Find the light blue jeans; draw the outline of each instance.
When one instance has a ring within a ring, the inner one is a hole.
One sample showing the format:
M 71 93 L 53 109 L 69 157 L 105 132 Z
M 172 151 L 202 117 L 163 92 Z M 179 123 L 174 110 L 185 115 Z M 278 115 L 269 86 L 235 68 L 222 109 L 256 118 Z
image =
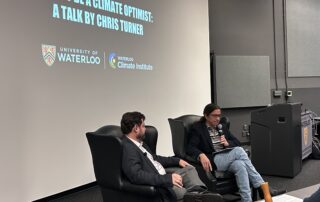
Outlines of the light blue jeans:
M 250 183 L 251 182 L 254 188 L 258 188 L 264 181 L 259 173 L 255 169 L 243 148 L 239 147 L 235 147 L 235 148 L 228 152 L 223 153 L 219 153 L 214 156 L 214 162 L 217 167 L 217 171 L 228 171 L 235 174 L 236 180 L 241 198 L 241 202 L 251 202 L 252 200 L 251 194 Z

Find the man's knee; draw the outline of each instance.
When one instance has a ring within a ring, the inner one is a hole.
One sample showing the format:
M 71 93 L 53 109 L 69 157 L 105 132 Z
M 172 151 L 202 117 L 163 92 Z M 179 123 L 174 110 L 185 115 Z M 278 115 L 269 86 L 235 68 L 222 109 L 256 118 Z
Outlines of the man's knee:
M 241 147 L 238 146 L 233 149 L 236 153 L 240 154 L 245 153 L 246 153 L 244 149 Z
M 248 156 L 245 150 L 241 147 L 236 147 L 233 149 L 236 154 L 237 159 L 248 159 Z
M 195 168 L 196 167 L 191 166 L 187 166 L 183 168 L 174 168 L 170 170 L 168 170 L 172 172 L 168 172 L 166 168 L 167 173 L 176 173 L 182 176 L 182 177 L 186 176 L 190 176 L 195 174 L 196 173 L 197 175 L 197 172 Z
M 189 176 L 198 176 L 198 173 L 196 169 L 194 168 L 196 167 L 191 166 L 187 166 L 181 169 L 181 172 L 182 170 L 181 174 L 183 177 L 187 176 L 191 177 Z
M 175 186 L 174 185 L 173 190 L 176 196 L 177 200 L 178 201 L 182 200 L 184 197 L 184 196 L 187 192 L 187 190 L 186 189 L 182 187 L 182 188 Z
M 195 168 L 196 167 L 189 165 L 191 166 L 186 166 L 185 168 L 190 172 L 197 172 Z
M 240 160 L 236 160 L 232 162 L 230 166 L 230 169 L 229 170 L 235 173 L 243 172 L 247 170 L 246 169 L 244 162 Z
M 178 169 L 180 170 L 179 171 L 180 174 L 185 173 L 192 172 L 196 172 L 196 171 L 195 167 L 191 166 L 187 166 L 183 168 Z
M 190 171 L 195 170 L 195 167 L 190 165 L 189 167 L 189 165 L 183 168 L 184 169 Z

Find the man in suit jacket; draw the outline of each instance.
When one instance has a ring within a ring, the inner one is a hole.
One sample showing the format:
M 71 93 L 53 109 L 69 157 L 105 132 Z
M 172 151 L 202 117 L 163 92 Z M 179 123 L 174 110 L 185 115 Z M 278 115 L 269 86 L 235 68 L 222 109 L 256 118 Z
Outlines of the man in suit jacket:
M 199 178 L 195 168 L 183 160 L 175 157 L 165 157 L 151 154 L 150 149 L 143 144 L 143 138 L 145 134 L 145 123 L 144 125 L 145 116 L 139 112 L 128 112 L 123 115 L 121 122 L 121 129 L 125 135 L 123 142 L 123 157 L 122 168 L 125 175 L 132 183 L 137 184 L 151 185 L 159 188 L 163 201 L 171 201 L 182 200 L 187 192 L 196 192 L 208 200 L 213 200 L 215 195 L 214 194 L 211 198 L 209 193 L 200 194 L 208 189 Z M 164 169 L 173 166 L 180 166 L 181 168 L 174 169 L 173 173 L 169 173 Z M 199 196 L 194 193 L 195 198 Z
M 248 202 L 252 201 L 251 194 L 250 181 L 254 188 L 261 188 L 260 197 L 263 193 L 265 199 L 272 200 L 270 194 L 268 184 L 264 181 L 259 173 L 255 169 L 243 148 L 239 147 L 240 143 L 231 133 L 226 126 L 220 124 L 221 111 L 220 107 L 212 103 L 204 108 L 203 117 L 191 127 L 189 137 L 190 137 L 187 149 L 187 153 L 200 161 L 205 171 L 210 172 L 213 168 L 222 171 L 228 171 L 234 173 L 235 175 L 241 198 L 243 202 Z M 271 195 L 276 195 L 284 193 L 284 190 L 279 191 L 271 189 Z

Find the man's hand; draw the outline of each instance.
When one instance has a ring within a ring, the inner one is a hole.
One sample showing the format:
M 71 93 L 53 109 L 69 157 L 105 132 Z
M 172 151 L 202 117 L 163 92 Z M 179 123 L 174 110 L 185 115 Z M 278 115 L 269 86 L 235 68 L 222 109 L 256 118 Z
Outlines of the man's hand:
M 180 158 L 179 165 L 179 166 L 183 168 L 187 166 L 189 166 L 191 165 L 187 162 L 181 159 Z
M 200 161 L 202 165 L 202 166 L 206 172 L 212 171 L 212 166 L 210 161 L 204 153 L 203 153 L 199 155 Z
M 230 146 L 229 145 L 228 141 L 226 140 L 224 135 L 222 135 L 220 136 L 221 140 L 220 138 L 222 144 L 226 147 Z
M 182 178 L 179 174 L 173 173 L 172 176 L 172 181 L 173 185 L 174 185 L 181 188 L 183 187 Z

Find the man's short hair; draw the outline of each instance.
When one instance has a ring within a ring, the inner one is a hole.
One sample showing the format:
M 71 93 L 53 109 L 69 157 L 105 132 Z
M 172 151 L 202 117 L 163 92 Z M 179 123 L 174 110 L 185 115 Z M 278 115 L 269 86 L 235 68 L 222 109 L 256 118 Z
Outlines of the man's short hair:
M 123 115 L 121 121 L 121 129 L 123 134 L 129 134 L 132 130 L 136 124 L 140 126 L 145 119 L 145 117 L 142 113 L 138 112 L 128 112 L 124 114 Z

